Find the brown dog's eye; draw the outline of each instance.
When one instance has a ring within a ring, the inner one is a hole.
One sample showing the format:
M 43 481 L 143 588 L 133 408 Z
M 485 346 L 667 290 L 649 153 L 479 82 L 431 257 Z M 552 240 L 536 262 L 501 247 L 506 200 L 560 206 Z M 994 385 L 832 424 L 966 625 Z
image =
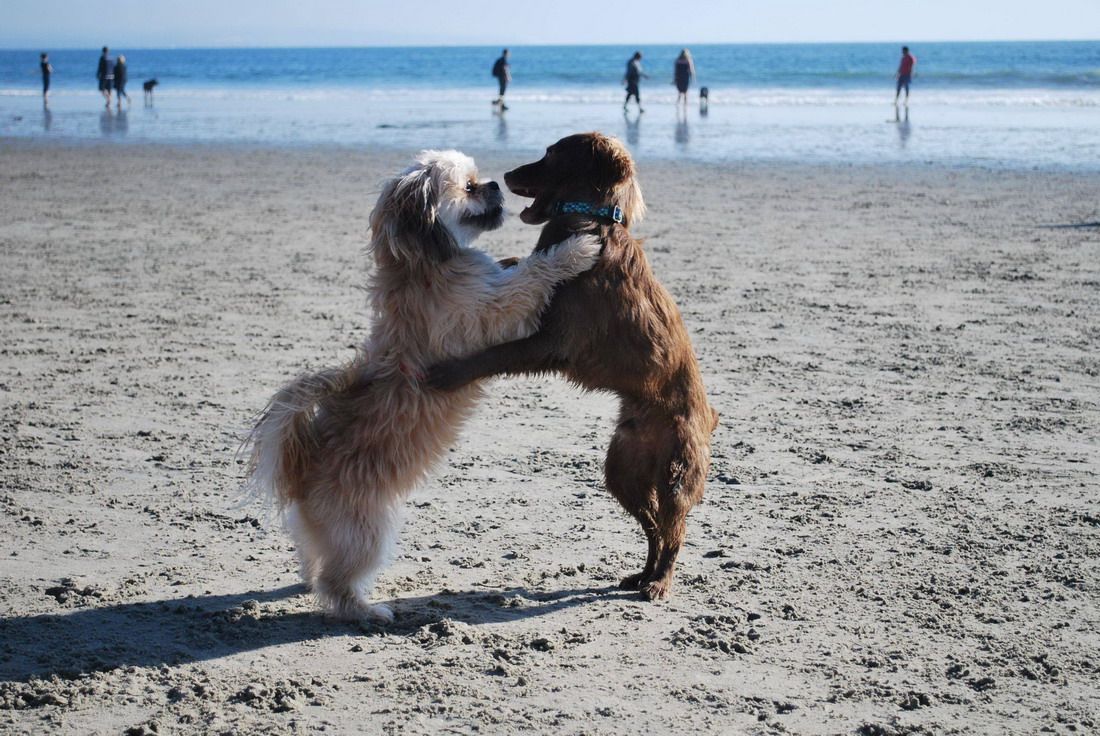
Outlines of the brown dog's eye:
M 473 192 L 476 187 L 476 183 L 472 180 L 468 180 L 465 189 L 466 192 Z

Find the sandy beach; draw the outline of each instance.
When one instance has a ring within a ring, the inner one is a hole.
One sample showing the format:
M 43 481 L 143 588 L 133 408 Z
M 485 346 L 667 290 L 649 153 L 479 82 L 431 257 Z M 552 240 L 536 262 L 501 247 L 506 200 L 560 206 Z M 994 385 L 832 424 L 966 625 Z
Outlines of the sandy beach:
M 379 580 L 378 593 L 398 614 L 390 626 L 327 621 L 298 583 L 293 546 L 276 517 L 240 493 L 245 468 L 235 452 L 250 421 L 278 386 L 298 371 L 342 362 L 365 335 L 366 218 L 383 178 L 404 164 L 407 154 L 359 149 L 71 144 L 0 140 L 0 733 L 415 733 L 984 734 L 1087 733 L 1100 729 L 1100 225 L 1100 181 L 1097 175 L 912 166 L 715 165 L 641 161 L 640 174 L 651 215 L 634 230 L 688 323 L 713 405 L 722 413 L 705 503 L 693 511 L 671 602 L 646 604 L 615 585 L 643 561 L 642 533 L 602 488 L 602 457 L 616 411 L 613 397 L 581 393 L 559 380 L 498 380 L 446 464 L 411 500 L 399 555 Z M 538 233 L 514 218 L 479 244 L 499 256 L 527 253 Z M 523 159 L 479 156 L 482 174 L 496 178 Z

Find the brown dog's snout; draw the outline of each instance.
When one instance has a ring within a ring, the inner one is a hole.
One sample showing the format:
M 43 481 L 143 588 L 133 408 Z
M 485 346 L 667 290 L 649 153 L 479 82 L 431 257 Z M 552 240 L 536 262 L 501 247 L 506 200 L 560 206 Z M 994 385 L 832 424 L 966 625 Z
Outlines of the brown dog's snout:
M 509 171 L 504 174 L 504 181 L 509 190 L 513 190 L 515 185 L 515 181 L 516 173 L 520 169 L 515 169 Z
M 508 189 L 519 196 L 532 197 L 536 196 L 538 187 L 542 182 L 541 171 L 543 164 L 543 160 L 524 165 L 504 173 L 504 181 Z

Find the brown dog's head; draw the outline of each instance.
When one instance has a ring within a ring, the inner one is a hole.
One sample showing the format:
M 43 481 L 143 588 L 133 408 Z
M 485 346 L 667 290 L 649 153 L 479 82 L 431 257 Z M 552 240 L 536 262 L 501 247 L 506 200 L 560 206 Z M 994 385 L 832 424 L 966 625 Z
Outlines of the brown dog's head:
M 504 178 L 509 189 L 519 196 L 533 198 L 533 202 L 520 213 L 521 220 L 528 224 L 541 224 L 551 217 L 556 202 L 570 200 L 587 202 L 597 206 L 618 205 L 624 213 L 623 225 L 628 227 L 644 216 L 645 206 L 635 175 L 635 165 L 625 146 L 619 140 L 594 132 L 568 136 L 551 145 L 542 159 L 507 172 Z

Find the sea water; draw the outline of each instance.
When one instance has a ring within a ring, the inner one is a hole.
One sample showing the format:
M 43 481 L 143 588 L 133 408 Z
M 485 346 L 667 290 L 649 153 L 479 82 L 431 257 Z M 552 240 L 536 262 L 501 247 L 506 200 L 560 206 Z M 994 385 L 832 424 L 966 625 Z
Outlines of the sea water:
M 497 91 L 490 70 L 501 49 L 491 47 L 259 49 L 111 49 L 128 57 L 130 106 L 105 111 L 94 80 L 99 50 L 47 50 L 54 69 L 49 108 L 41 104 L 38 50 L 0 50 L 0 136 L 186 143 L 198 141 L 294 145 L 323 144 L 401 148 L 452 147 L 476 151 L 499 150 L 528 156 L 571 131 L 598 130 L 623 138 L 638 157 L 716 161 L 800 161 L 842 163 L 909 163 L 1100 171 L 1100 42 L 909 43 L 918 61 L 909 106 L 894 107 L 894 76 L 901 44 L 693 45 L 697 76 L 686 110 L 677 109 L 671 71 L 679 46 L 640 46 L 647 78 L 641 81 L 643 115 L 633 106 L 624 114 L 622 74 L 635 46 L 513 47 L 506 112 L 491 105 Z M 159 80 L 151 106 L 143 102 L 142 80 Z M 709 109 L 704 115 L 699 106 L 699 85 L 709 88 Z

